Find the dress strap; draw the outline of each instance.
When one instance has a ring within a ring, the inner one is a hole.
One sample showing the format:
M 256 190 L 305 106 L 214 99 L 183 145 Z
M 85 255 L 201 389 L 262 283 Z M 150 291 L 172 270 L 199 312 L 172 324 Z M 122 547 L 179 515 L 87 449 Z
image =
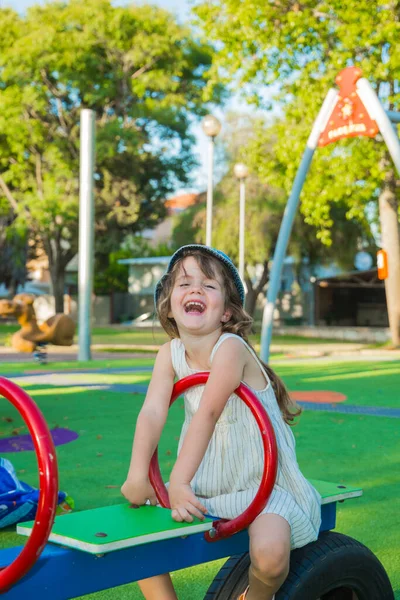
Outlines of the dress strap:
M 231 338 L 239 339 L 245 346 L 249 352 L 253 357 L 259 366 L 267 382 L 267 388 L 271 385 L 269 377 L 265 369 L 256 353 L 248 344 L 242 337 L 232 333 L 223 333 L 218 340 L 215 345 L 213 349 L 210 358 L 211 363 L 216 352 L 221 345 L 226 339 Z
M 184 348 L 182 342 L 179 338 L 173 338 L 170 343 L 171 356 L 172 364 L 174 371 L 176 375 L 179 379 L 185 376 L 188 373 L 185 373 L 184 354 Z

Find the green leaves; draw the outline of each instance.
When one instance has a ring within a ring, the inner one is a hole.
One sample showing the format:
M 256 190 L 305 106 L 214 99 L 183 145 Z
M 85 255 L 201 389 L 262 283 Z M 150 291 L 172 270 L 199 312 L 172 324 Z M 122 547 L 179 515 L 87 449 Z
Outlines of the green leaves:
M 198 3 L 196 7 L 197 23 L 218 47 L 213 63 L 211 85 L 217 81 L 222 69 L 226 80 L 246 93 L 250 101 L 268 109 L 273 108 L 279 115 L 269 127 L 264 124 L 256 126 L 256 133 L 246 151 L 247 158 L 264 183 L 283 189 L 289 195 L 313 122 L 329 89 L 335 85 L 335 77 L 345 66 L 357 64 L 376 88 L 386 108 L 393 110 L 400 108 L 400 47 L 397 42 L 400 32 L 397 3 L 388 3 L 383 0 L 362 0 L 356 5 L 340 1 L 306 0 L 302 2 L 264 2 L 260 0 L 220 0 L 212 3 Z M 317 150 L 301 196 L 301 210 L 307 223 L 317 228 L 318 238 L 326 245 L 332 244 L 332 210 L 338 204 L 345 208 L 347 218 L 358 222 L 368 238 L 370 234 L 366 216 L 371 200 L 376 199 L 393 165 L 387 161 L 387 149 L 381 141 L 363 138 L 345 140 Z M 271 152 L 265 153 L 266 145 Z
M 211 60 L 209 44 L 195 41 L 187 28 L 180 26 L 169 12 L 150 6 L 114 7 L 110 0 L 71 1 L 64 3 L 51 3 L 32 7 L 24 18 L 7 9 L 0 10 L 0 172 L 19 208 L 17 218 L 22 220 L 47 248 L 52 244 L 51 260 L 59 274 L 76 251 L 77 240 L 80 110 L 85 107 L 96 112 L 96 221 L 98 230 L 108 234 L 109 250 L 116 249 L 125 233 L 139 231 L 156 223 L 165 214 L 162 201 L 178 184 L 185 185 L 195 161 L 192 152 L 194 140 L 190 131 L 191 123 L 206 112 L 202 97 Z M 218 99 L 221 90 L 217 87 L 212 99 Z M 98 246 L 104 249 L 104 238 Z

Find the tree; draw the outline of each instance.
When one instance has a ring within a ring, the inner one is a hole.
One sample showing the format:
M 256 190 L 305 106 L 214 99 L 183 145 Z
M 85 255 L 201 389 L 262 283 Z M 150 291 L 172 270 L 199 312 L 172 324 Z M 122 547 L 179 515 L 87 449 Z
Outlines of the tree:
M 13 215 L 4 207 L 4 213 L 2 216 L 2 202 L 0 201 L 0 282 L 7 286 L 10 297 L 14 296 L 19 284 L 24 284 L 26 279 L 27 240 L 26 230 L 19 230 L 15 223 Z
M 262 182 L 256 173 L 250 171 L 250 175 L 246 181 L 245 252 L 246 309 L 252 316 L 255 310 L 257 299 L 264 290 L 270 276 L 270 262 L 274 252 L 286 199 L 284 190 Z M 222 140 L 223 154 L 226 173 L 216 187 L 213 220 L 213 245 L 228 253 L 237 265 L 239 257 L 238 241 L 239 235 L 239 186 L 233 174 L 233 167 L 236 162 L 246 160 L 248 149 L 254 141 L 261 119 L 258 115 L 230 113 L 226 118 Z M 317 265 L 334 261 L 341 267 L 348 268 L 353 264 L 354 250 L 361 241 L 365 247 L 375 249 L 373 237 L 366 221 L 362 224 L 353 219 L 346 219 L 347 207 L 342 204 L 336 204 L 333 209 L 336 222 L 339 226 L 332 232 L 334 244 L 326 247 L 317 236 L 317 230 L 315 226 L 305 223 L 302 214 L 297 215 L 288 252 L 297 259 L 299 279 L 302 265 L 305 259 L 312 274 Z M 195 241 L 204 244 L 205 236 L 206 214 L 204 202 L 191 207 L 177 217 L 173 233 L 173 242 L 177 247 Z M 265 140 L 264 149 L 264 161 L 274 160 L 271 155 L 273 145 L 272 140 Z M 341 254 L 338 258 L 336 249 L 340 245 Z M 256 271 L 258 264 L 263 268 Z
M 218 0 L 212 3 L 200 3 L 196 9 L 198 22 L 203 28 L 208 40 L 218 41 L 209 87 L 218 82 L 232 83 L 244 90 L 252 101 L 266 109 L 278 104 L 284 116 L 273 128 L 275 139 L 271 161 L 261 161 L 260 151 L 264 143 L 263 131 L 249 153 L 263 181 L 277 185 L 289 191 L 312 125 L 324 98 L 339 71 L 350 65 L 358 65 L 375 88 L 386 109 L 398 110 L 400 102 L 400 48 L 397 42 L 399 31 L 399 3 L 380 0 L 361 0 L 356 6 L 336 0 L 326 3 L 321 0 L 264 2 L 260 0 Z M 363 224 L 367 219 L 371 222 L 380 215 L 381 234 L 386 236 L 385 245 L 390 250 L 389 263 L 390 274 L 386 287 L 391 332 L 394 345 L 400 345 L 400 290 L 399 177 L 395 172 L 385 145 L 379 136 L 373 141 L 366 138 L 349 139 L 319 150 L 313 164 L 301 197 L 301 209 L 307 222 L 317 228 L 320 239 L 326 244 L 331 244 L 334 227 L 332 208 L 337 204 L 347 207 L 347 216 Z M 271 130 L 264 134 L 271 139 Z
M 18 222 L 30 230 L 32 239 L 38 238 L 47 252 L 57 311 L 63 311 L 64 269 L 77 251 L 78 239 L 79 114 L 82 108 L 90 108 L 96 113 L 96 225 L 99 262 L 105 264 L 111 251 L 116 250 L 125 233 L 139 231 L 156 223 L 164 214 L 163 200 L 178 182 L 187 183 L 195 161 L 192 153 L 193 137 L 190 131 L 191 122 L 204 114 L 207 108 L 201 99 L 211 58 L 209 47 L 196 41 L 188 29 L 179 25 L 168 12 L 151 6 L 114 7 L 109 0 L 72 1 L 65 3 L 55 3 L 32 7 L 25 18 L 8 9 L 0 9 L 0 188 L 15 212 Z M 221 95 L 219 88 L 213 98 L 217 101 Z
M 111 291 L 127 292 L 129 285 L 129 265 L 119 263 L 120 259 L 135 258 L 141 258 L 157 256 L 170 256 L 178 248 L 166 243 L 161 243 L 154 247 L 149 244 L 147 240 L 138 235 L 127 235 L 118 250 L 109 254 L 108 263 L 105 268 L 95 268 L 94 287 L 95 294 L 106 294 Z

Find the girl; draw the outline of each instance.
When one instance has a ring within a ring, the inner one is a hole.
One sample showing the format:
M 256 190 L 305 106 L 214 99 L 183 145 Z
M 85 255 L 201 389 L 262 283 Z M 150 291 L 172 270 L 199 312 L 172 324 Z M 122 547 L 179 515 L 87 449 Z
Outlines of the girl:
M 264 510 L 249 527 L 251 566 L 249 570 L 249 588 L 240 596 L 240 600 L 272 600 L 288 574 L 290 550 L 304 545 L 317 539 L 320 523 L 320 496 L 300 472 L 295 455 L 295 441 L 289 424 L 297 414 L 282 382 L 269 367 L 261 363 L 247 340 L 252 321 L 243 308 L 245 292 L 239 274 L 229 257 L 220 251 L 201 245 L 189 245 L 179 249 L 172 257 L 166 273 L 157 285 L 155 294 L 156 308 L 161 324 L 171 339 L 159 351 L 144 404 L 138 417 L 129 471 L 121 493 L 133 504 L 156 503 L 156 496 L 148 478 L 149 463 L 160 437 L 165 422 L 174 381 L 197 371 L 210 371 L 207 385 L 190 389 L 185 395 L 185 419 L 180 438 L 177 460 L 170 476 L 169 493 L 173 520 L 191 522 L 194 516 L 203 519 L 206 513 L 229 519 L 236 517 L 250 504 L 258 489 L 263 468 L 262 442 L 256 423 L 247 407 L 233 392 L 242 381 L 251 387 L 266 409 L 274 427 L 278 448 L 278 471 L 274 489 Z M 139 584 L 146 600 L 177 600 L 169 574 L 142 580 Z

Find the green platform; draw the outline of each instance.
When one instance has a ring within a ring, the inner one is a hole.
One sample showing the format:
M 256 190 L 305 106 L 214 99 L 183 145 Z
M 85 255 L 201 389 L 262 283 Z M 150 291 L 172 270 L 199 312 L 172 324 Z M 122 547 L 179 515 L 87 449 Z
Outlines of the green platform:
M 173 520 L 170 511 L 156 506 L 143 506 L 138 509 L 132 509 L 128 503 L 115 505 L 57 516 L 49 537 L 49 541 L 91 553 L 99 554 L 160 540 L 208 531 L 212 526 L 212 518 L 201 521 L 197 519 L 192 523 L 178 523 Z M 29 536 L 35 521 L 31 521 L 17 525 L 17 533 Z
M 362 488 L 317 480 L 309 479 L 310 483 L 315 487 L 321 496 L 321 503 L 322 505 L 345 500 L 361 496 L 363 492 Z
M 172 519 L 170 511 L 160 507 L 148 506 L 143 506 L 139 509 L 132 509 L 128 503 L 61 515 L 56 518 L 48 541 L 94 554 L 100 554 L 160 540 L 169 539 L 207 531 L 212 527 L 213 520 L 208 518 L 203 521 L 195 519 L 194 523 L 177 523 Z M 362 495 L 362 489 L 327 482 L 310 480 L 322 496 L 321 504 L 327 504 L 352 498 Z M 31 521 L 17 525 L 17 533 L 29 537 L 35 521 Z

